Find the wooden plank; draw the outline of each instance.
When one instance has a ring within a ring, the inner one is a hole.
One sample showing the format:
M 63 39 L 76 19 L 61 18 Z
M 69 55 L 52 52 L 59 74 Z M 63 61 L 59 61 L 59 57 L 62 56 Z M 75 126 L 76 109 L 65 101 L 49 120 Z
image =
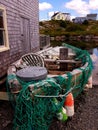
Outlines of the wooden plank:
M 48 70 L 49 74 L 56 75 L 61 75 L 67 73 L 64 71 L 52 70 Z
M 9 101 L 9 97 L 7 92 L 0 92 L 0 100 L 5 100 Z
M 64 63 L 81 63 L 81 61 L 69 60 L 57 60 L 57 62 Z
M 42 54 L 48 51 L 53 49 L 53 47 L 50 47 L 44 50 L 38 51 L 37 54 Z
M 56 62 L 56 60 L 54 59 L 44 59 L 45 62 Z
M 44 59 L 45 62 L 55 62 L 59 63 L 57 62 L 66 63 L 81 63 L 81 61 L 71 60 L 73 59 L 69 60 L 68 59 L 66 60 L 61 60 L 49 59 Z

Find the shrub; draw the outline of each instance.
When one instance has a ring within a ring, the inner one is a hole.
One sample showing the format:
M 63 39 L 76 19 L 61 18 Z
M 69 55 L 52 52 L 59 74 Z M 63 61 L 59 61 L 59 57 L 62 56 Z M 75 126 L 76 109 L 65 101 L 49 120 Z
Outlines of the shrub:
M 83 20 L 85 21 L 81 24 L 88 25 L 89 24 L 88 20 Z
M 74 24 L 70 24 L 66 27 L 66 31 L 70 32 L 73 31 L 84 31 L 84 30 L 83 26 L 79 25 L 80 24 L 76 24 L 72 25 Z

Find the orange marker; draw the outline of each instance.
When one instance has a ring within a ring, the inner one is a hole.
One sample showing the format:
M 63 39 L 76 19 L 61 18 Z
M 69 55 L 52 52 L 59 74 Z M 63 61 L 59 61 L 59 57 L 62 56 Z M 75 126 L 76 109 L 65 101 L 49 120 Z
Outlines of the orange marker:
M 65 102 L 64 103 L 64 107 L 66 108 L 66 112 L 67 116 L 73 116 L 74 114 L 74 99 L 72 93 L 69 93 L 66 98 Z

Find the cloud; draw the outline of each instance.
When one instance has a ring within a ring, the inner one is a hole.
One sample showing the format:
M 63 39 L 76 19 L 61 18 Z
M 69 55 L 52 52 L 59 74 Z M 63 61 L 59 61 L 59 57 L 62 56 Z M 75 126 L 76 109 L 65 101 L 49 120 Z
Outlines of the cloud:
M 89 8 L 93 10 L 94 10 L 98 9 L 98 0 L 89 0 Z
M 95 10 L 98 9 L 98 0 L 89 0 L 88 2 L 83 0 L 72 0 L 66 3 L 65 4 L 65 8 L 73 10 L 77 12 L 78 14 L 83 15 L 89 14 L 91 11 L 91 10 Z
M 54 13 L 54 11 L 50 11 L 52 12 L 48 12 L 49 17 L 51 17 Z
M 72 0 L 69 2 L 65 3 L 65 7 L 69 9 L 71 9 L 75 11 L 79 14 L 84 15 L 90 13 L 89 6 L 87 2 L 82 0 Z
M 54 13 L 60 12 L 58 11 L 50 11 L 52 12 L 48 12 L 49 17 L 52 17 L 50 16 L 54 15 Z
M 52 7 L 52 5 L 50 3 L 44 2 L 43 3 L 39 3 L 39 10 L 43 11 L 44 10 L 51 9 Z
M 51 16 L 53 16 L 55 12 L 56 13 L 60 11 L 50 11 L 52 12 L 48 12 L 48 16 L 50 20 Z
M 71 16 L 71 22 L 72 20 L 73 19 L 77 16 Z

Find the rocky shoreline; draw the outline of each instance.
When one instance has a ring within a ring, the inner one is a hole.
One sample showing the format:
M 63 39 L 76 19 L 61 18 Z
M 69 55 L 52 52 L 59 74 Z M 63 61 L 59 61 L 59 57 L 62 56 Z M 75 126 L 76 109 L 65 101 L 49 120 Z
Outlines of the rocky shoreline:
M 63 41 L 67 40 L 72 41 L 80 41 L 89 42 L 93 41 L 94 42 L 98 42 L 98 36 L 92 35 L 72 35 L 74 36 L 70 35 L 66 34 L 68 35 L 57 36 L 53 37 L 50 37 L 51 42 L 52 41 L 56 40 L 54 41 Z

